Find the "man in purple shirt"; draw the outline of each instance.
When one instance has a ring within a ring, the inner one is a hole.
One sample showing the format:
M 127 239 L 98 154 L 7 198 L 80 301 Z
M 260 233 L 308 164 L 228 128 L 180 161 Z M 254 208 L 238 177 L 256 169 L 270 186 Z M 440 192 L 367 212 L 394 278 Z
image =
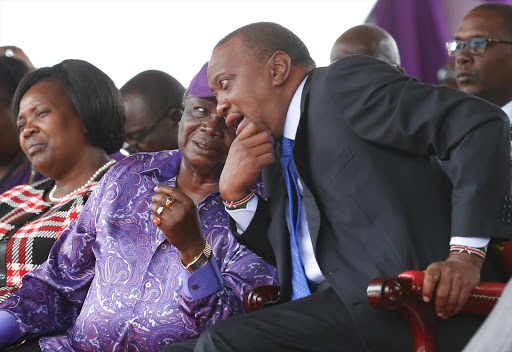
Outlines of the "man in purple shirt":
M 32 273 L 25 275 L 22 287 L 0 307 L 0 348 L 11 346 L 22 340 L 28 341 L 13 350 L 75 351 L 158 351 L 166 345 L 196 337 L 211 324 L 237 314 L 243 314 L 241 297 L 257 285 L 275 284 L 276 270 L 235 240 L 228 227 L 229 219 L 218 190 L 219 177 L 235 133 L 216 112 L 216 101 L 207 85 L 206 64 L 192 82 L 184 98 L 184 112 L 178 138 L 180 150 L 136 154 L 121 161 L 105 175 L 77 220 L 57 240 L 47 261 Z M 254 186 L 254 193 L 262 194 L 261 181 Z

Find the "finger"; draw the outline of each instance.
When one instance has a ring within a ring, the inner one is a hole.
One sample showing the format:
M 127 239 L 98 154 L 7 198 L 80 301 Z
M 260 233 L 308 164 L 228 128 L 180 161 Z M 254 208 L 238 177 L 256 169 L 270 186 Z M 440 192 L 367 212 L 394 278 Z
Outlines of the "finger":
M 150 215 L 150 218 L 153 223 L 157 226 L 161 225 L 161 223 L 162 219 L 155 214 L 154 213 Z
M 260 155 L 257 159 L 258 165 L 265 166 L 272 165 L 275 161 L 275 157 L 274 153 L 267 153 Z
M 165 204 L 166 199 L 170 196 L 174 198 L 175 201 L 184 201 L 187 197 L 178 188 L 170 186 L 164 185 L 160 185 L 153 188 L 156 193 L 156 195 L 152 198 L 155 203 L 155 199 L 158 195 L 158 199 L 161 200 L 161 204 Z
M 175 202 L 175 198 L 171 196 L 168 196 L 166 200 L 164 205 L 166 208 L 170 208 L 171 205 Z
M 164 193 L 156 193 L 152 198 L 153 204 L 156 203 L 170 209 L 174 206 L 175 208 L 176 204 L 174 203 L 181 203 L 177 199 L 172 196 L 168 195 Z
M 440 266 L 436 263 L 429 265 L 424 272 L 425 274 L 423 282 L 423 300 L 426 302 L 430 302 L 432 298 L 435 288 L 441 276 Z
M 267 126 L 260 122 L 251 122 L 238 134 L 237 139 L 243 140 L 251 137 L 262 132 L 264 136 L 265 135 L 271 136 L 270 130 L 267 127 Z M 272 138 L 272 142 L 273 144 L 273 140 Z
M 447 318 L 453 315 L 454 310 L 459 298 L 460 294 L 460 280 L 457 280 L 457 278 L 449 277 L 451 278 L 446 277 L 444 278 L 442 277 L 437 289 L 436 294 L 436 311 L 438 316 L 443 318 Z
M 272 146 L 270 144 L 266 143 L 267 144 L 264 144 L 252 147 L 250 150 L 245 152 L 245 157 L 240 160 L 240 162 L 246 162 L 244 161 L 250 162 L 248 161 L 252 162 L 253 158 L 257 158 L 270 154 L 273 158 L 274 154 L 274 150 Z
M 460 313 L 464 307 L 466 303 L 469 298 L 470 293 L 473 288 L 468 283 L 467 285 L 463 285 L 460 291 L 459 298 L 458 296 L 457 302 L 453 310 L 452 315 L 454 315 Z
M 271 135 L 269 131 L 265 130 L 264 131 L 260 131 L 250 134 L 249 133 L 255 131 L 248 131 L 248 133 L 242 135 L 242 138 L 237 138 L 234 142 L 236 146 L 236 142 L 237 143 L 242 145 L 247 148 L 250 148 L 262 144 L 270 144 L 272 147 L 274 144 L 274 140 Z
M 157 203 L 152 203 L 150 206 L 150 210 L 159 217 L 162 218 L 164 217 L 164 213 L 165 211 L 169 211 L 170 210 L 162 205 L 163 204 Z

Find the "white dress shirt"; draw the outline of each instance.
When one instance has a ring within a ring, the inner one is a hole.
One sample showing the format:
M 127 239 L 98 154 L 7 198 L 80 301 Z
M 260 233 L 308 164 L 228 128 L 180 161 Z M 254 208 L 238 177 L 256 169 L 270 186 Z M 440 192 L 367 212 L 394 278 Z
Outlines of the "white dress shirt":
M 511 121 L 512 121 L 512 101 L 511 101 L 502 107 L 501 108 L 507 115 Z M 512 122 L 511 123 L 512 126 Z

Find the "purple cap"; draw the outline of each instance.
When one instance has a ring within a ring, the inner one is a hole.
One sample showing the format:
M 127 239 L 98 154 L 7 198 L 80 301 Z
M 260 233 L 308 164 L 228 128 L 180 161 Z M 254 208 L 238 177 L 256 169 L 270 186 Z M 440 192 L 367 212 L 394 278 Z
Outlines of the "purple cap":
M 203 98 L 211 97 L 215 97 L 209 87 L 208 82 L 207 76 L 208 62 L 206 62 L 201 69 L 195 76 L 192 80 L 187 90 L 192 95 L 196 97 Z

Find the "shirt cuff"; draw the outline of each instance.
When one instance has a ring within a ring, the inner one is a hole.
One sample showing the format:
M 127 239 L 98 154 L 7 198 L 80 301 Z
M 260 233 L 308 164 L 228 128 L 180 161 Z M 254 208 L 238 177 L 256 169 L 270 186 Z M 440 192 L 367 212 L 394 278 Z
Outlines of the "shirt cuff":
M 22 335 L 18 324 L 16 320 L 13 315 L 5 311 L 0 311 L 0 349 L 6 348 L 13 345 L 20 339 Z
M 453 236 L 455 237 L 451 237 L 450 244 L 451 245 L 458 245 L 471 247 L 478 248 L 485 248 L 486 251 L 490 241 L 490 237 L 463 237 Z
M 198 300 L 214 293 L 223 287 L 223 278 L 217 263 L 212 253 L 212 256 L 209 262 L 197 270 L 192 273 L 189 272 L 180 265 L 180 272 L 183 282 L 183 291 L 185 296 L 190 297 L 194 300 Z
M 237 231 L 239 235 L 243 234 L 250 224 L 253 218 L 257 208 L 258 202 L 258 198 L 259 197 L 255 196 L 247 203 L 246 208 L 232 210 L 226 209 L 228 213 L 233 219 L 236 223 Z

